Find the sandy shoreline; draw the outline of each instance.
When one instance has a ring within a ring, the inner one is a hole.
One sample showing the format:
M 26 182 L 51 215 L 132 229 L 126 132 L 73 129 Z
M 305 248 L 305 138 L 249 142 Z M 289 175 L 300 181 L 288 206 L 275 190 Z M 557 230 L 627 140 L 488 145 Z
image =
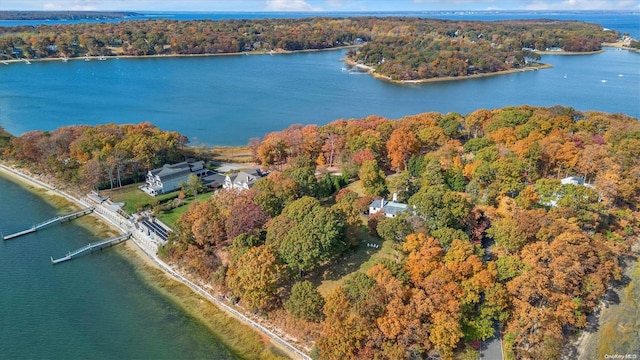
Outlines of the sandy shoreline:
M 270 51 L 256 51 L 246 52 L 195 54 L 171 54 L 149 55 L 121 55 L 117 54 L 111 55 L 105 55 L 105 61 L 109 60 L 126 59 L 179 58 L 215 57 L 223 56 L 260 55 L 279 55 L 301 53 L 305 53 L 325 51 L 334 51 L 362 46 L 360 45 L 346 45 L 348 46 L 343 46 L 321 49 L 296 50 L 293 51 L 278 49 Z M 62 61 L 62 58 L 56 57 L 58 58 L 48 58 L 28 59 L 29 62 L 49 62 Z M 25 59 L 12 59 L 8 60 L 1 60 L 7 64 L 18 63 L 25 63 Z M 85 61 L 86 57 L 76 57 L 74 58 L 68 58 L 67 61 Z M 100 61 L 98 56 L 88 56 L 89 61 Z
M 475 74 L 471 75 L 456 77 L 442 77 L 425 79 L 409 80 L 394 80 L 387 76 L 378 74 L 373 67 L 356 63 L 350 59 L 344 58 L 343 61 L 349 65 L 365 71 L 369 74 L 378 79 L 401 85 L 422 84 L 436 82 L 458 81 L 503 75 L 522 72 L 535 71 L 542 69 L 552 68 L 553 66 L 549 64 L 540 64 L 540 66 L 532 67 L 527 67 L 520 69 L 514 69 L 490 73 Z
M 263 326 L 250 319 L 204 290 L 200 287 L 184 277 L 152 254 L 136 241 L 134 236 L 131 241 L 125 241 L 125 250 L 120 252 L 127 256 L 133 256 L 132 261 L 136 261 L 162 272 L 166 278 L 179 282 L 190 288 L 191 294 L 200 296 L 205 298 L 228 316 L 251 328 L 258 333 L 269 338 L 271 344 L 293 359 L 309 359 L 306 355 L 298 351 L 294 351 L 295 347 Z M 35 192 L 45 197 L 62 197 L 70 203 L 79 208 L 89 205 L 77 198 L 46 183 L 4 164 L 0 163 L 0 173 L 11 181 L 23 186 L 26 190 Z M 123 232 L 123 229 L 106 217 L 94 212 L 90 216 L 100 223 L 108 225 L 111 230 Z M 91 228 L 94 232 L 99 229 Z M 195 314 L 198 318 L 201 314 Z M 56 201 L 55 205 L 60 206 Z

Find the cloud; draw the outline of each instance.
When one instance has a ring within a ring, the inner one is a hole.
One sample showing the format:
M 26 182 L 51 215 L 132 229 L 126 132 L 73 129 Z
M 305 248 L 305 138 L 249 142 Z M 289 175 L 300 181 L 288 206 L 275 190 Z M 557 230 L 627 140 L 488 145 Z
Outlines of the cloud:
M 270 11 L 322 11 L 322 8 L 316 8 L 312 6 L 303 0 L 266 0 L 266 9 Z
M 497 0 L 413 0 L 414 3 L 431 5 L 432 7 L 440 9 L 455 10 L 469 9 L 470 8 L 479 9 L 486 5 L 489 5 L 498 2 L 504 2 Z
M 617 9 L 622 10 L 628 9 L 629 10 L 640 10 L 640 3 L 636 0 L 621 0 L 617 1 L 595 0 L 564 0 L 555 2 L 551 1 L 534 1 L 525 7 L 526 10 L 613 10 Z
M 62 4 L 59 2 L 55 3 L 53 2 L 45 3 L 42 5 L 42 9 L 51 11 L 58 10 L 88 11 L 97 10 L 96 1 L 90 0 L 74 0 Z
M 328 5 L 331 7 L 340 7 L 344 6 L 345 1 L 343 0 L 326 0 L 327 5 Z
M 428 6 L 432 9 L 445 9 L 450 10 L 457 9 L 461 10 L 465 9 L 488 10 L 504 9 L 509 10 L 614 10 L 628 10 L 635 11 L 640 10 L 640 0 L 543 0 L 521 1 L 489 0 L 412 0 L 416 4 L 423 4 Z

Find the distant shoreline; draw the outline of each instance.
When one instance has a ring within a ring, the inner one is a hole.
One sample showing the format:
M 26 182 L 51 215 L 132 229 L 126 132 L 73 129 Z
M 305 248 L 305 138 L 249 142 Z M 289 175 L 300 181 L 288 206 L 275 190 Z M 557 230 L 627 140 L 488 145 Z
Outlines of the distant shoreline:
M 126 11 L 105 11 L 59 10 L 2 10 L 0 13 L 0 21 L 19 21 L 42 20 L 46 21 L 67 20 L 83 20 L 98 19 L 102 20 L 113 19 L 122 19 L 135 16 L 143 16 L 143 13 Z
M 369 66 L 361 64 L 357 64 L 350 59 L 344 58 L 343 61 L 349 65 L 364 70 L 369 74 L 378 79 L 396 84 L 405 85 L 430 83 L 435 82 L 443 82 L 464 80 L 481 78 L 530 71 L 537 71 L 540 69 L 552 68 L 553 66 L 549 64 L 540 64 L 539 66 L 531 67 L 527 67 L 520 69 L 512 69 L 498 72 L 477 74 L 455 77 L 442 77 L 425 79 L 407 80 L 395 80 L 385 75 L 379 74 L 375 72 L 375 69 Z
M 337 47 L 320 49 L 290 50 L 284 50 L 280 49 L 268 51 L 236 52 L 230 53 L 200 54 L 178 54 L 156 55 L 112 55 L 104 56 L 104 59 L 100 59 L 101 56 L 67 58 L 67 61 L 101 61 L 125 59 L 181 58 L 214 57 L 221 56 L 278 55 L 327 51 L 335 51 L 359 47 L 363 45 L 346 45 Z M 539 66 L 531 66 L 519 69 L 513 69 L 489 73 L 476 74 L 464 76 L 453 76 L 411 80 L 395 80 L 385 75 L 377 73 L 373 67 L 362 64 L 358 64 L 347 58 L 343 58 L 342 61 L 350 66 L 365 70 L 365 72 L 380 80 L 402 85 L 421 84 L 435 82 L 443 82 L 464 80 L 482 78 L 501 75 L 552 68 L 553 66 L 549 64 L 539 64 Z M 587 52 L 543 51 L 536 51 L 536 53 L 543 55 L 559 55 L 563 56 L 586 55 L 591 55 L 606 52 L 605 48 L 597 51 Z M 602 47 L 613 47 L 636 52 L 640 52 L 640 49 L 628 48 L 625 43 L 620 41 L 615 43 L 603 43 Z M 44 62 L 63 61 L 63 58 L 52 58 L 26 59 L 30 62 Z M 25 63 L 25 59 L 12 59 L 10 60 L 2 60 L 0 63 L 7 65 L 14 63 Z
M 208 57 L 254 55 L 281 55 L 301 53 L 306 53 L 326 51 L 334 51 L 352 48 L 362 46 L 360 45 L 346 45 L 337 47 L 320 49 L 292 50 L 292 51 L 279 49 L 271 51 L 259 51 L 245 52 L 197 54 L 178 54 L 156 55 L 104 55 L 104 61 L 122 59 L 141 59 L 164 58 L 185 58 Z M 79 57 L 67 58 L 68 61 L 86 61 L 87 58 L 90 61 L 99 61 L 100 56 L 91 56 L 89 57 Z M 40 62 L 63 61 L 63 58 L 58 57 L 50 58 L 26 59 L 30 62 Z M 16 63 L 24 63 L 25 59 L 12 59 L 8 60 L 1 60 L 9 64 Z

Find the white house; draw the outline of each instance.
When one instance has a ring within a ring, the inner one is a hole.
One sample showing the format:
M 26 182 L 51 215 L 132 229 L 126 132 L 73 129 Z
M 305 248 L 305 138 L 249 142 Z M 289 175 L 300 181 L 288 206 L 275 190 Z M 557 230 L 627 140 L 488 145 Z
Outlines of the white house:
M 369 214 L 372 215 L 381 212 L 383 212 L 386 217 L 393 218 L 399 213 L 407 211 L 409 205 L 397 202 L 396 194 L 393 195 L 393 201 L 388 201 L 382 198 L 373 200 L 369 207 Z
M 165 164 L 163 167 L 151 170 L 147 173 L 146 180 L 147 184 L 140 187 L 140 189 L 153 196 L 170 192 L 180 189 L 180 183 L 187 180 L 190 174 L 194 174 L 200 177 L 207 173 L 208 171 L 204 166 L 204 161 L 198 161 L 196 162 L 183 162 L 175 164 Z
M 585 182 L 584 178 L 576 176 L 570 176 L 560 180 L 561 185 L 565 185 L 582 186 L 595 190 L 594 186 Z M 560 193 L 556 193 L 551 195 L 548 199 L 544 200 L 540 199 L 539 203 L 546 206 L 556 207 L 559 201 L 564 195 L 562 191 Z
M 569 184 L 578 186 L 579 185 L 585 185 L 585 183 L 584 178 L 576 176 L 571 176 L 561 179 L 561 184 L 563 185 L 567 185 Z
M 584 186 L 595 190 L 595 188 L 592 184 L 588 183 L 586 183 L 584 178 L 576 176 L 570 176 L 561 180 L 561 184 L 563 185 L 567 185 Z
M 232 174 L 226 176 L 223 186 L 224 189 L 228 189 L 247 190 L 251 188 L 256 181 L 262 177 L 262 173 L 258 170 L 254 169 L 254 170 L 243 171 Z

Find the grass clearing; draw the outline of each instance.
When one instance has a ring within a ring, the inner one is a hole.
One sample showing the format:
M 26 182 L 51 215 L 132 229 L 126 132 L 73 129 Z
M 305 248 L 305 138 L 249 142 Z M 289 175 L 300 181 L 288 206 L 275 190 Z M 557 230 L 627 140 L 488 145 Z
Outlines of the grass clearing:
M 124 210 L 130 214 L 138 211 L 143 208 L 150 208 L 157 202 L 161 204 L 166 203 L 178 197 L 179 191 L 152 197 L 137 188 L 139 184 L 131 184 L 118 189 L 102 191 L 102 195 L 110 197 L 113 202 L 121 202 L 125 203 Z M 210 198 L 214 192 L 200 193 L 196 198 L 192 197 L 188 197 L 184 199 L 184 204 L 176 208 L 164 211 L 160 214 L 156 214 L 157 218 L 166 224 L 172 227 L 182 214 L 188 210 L 191 203 L 196 200 L 201 202 Z
M 150 196 L 138 188 L 141 183 L 127 185 L 117 189 L 109 190 L 103 190 L 101 195 L 110 197 L 113 202 L 121 202 L 125 203 L 124 210 L 129 213 L 134 213 L 141 209 L 152 205 L 155 201 L 162 203 L 175 198 L 178 196 L 178 192 L 173 192 L 166 194 L 159 195 L 155 197 Z
M 216 146 L 210 150 L 211 154 L 212 160 L 220 162 L 247 163 L 251 163 L 252 161 L 251 151 L 248 146 Z
M 184 199 L 185 203 L 183 205 L 173 209 L 164 211 L 160 214 L 156 214 L 156 217 L 164 223 L 174 228 L 175 223 L 189 208 L 191 203 L 195 201 L 203 202 L 212 197 L 213 193 L 211 191 L 207 193 L 199 194 L 196 198 L 190 197 Z
M 598 331 L 598 358 L 605 358 L 605 354 L 633 354 L 640 344 L 640 319 L 638 316 L 640 309 L 640 261 L 638 261 L 629 268 L 628 274 L 630 281 L 625 288 L 619 290 L 620 298 L 620 303 L 611 306 L 603 311 L 599 320 L 601 325 Z
M 394 245 L 370 234 L 364 225 L 361 229 L 359 237 L 359 244 L 356 248 L 349 251 L 319 270 L 317 275 L 309 280 L 318 286 L 318 290 L 322 295 L 326 297 L 338 287 L 342 285 L 354 272 L 361 272 L 365 273 L 378 262 L 387 259 L 393 260 L 397 257 Z M 378 248 L 368 247 L 367 244 L 374 244 L 381 246 Z
M 368 196 L 365 193 L 363 186 L 362 188 L 362 184 L 361 180 L 357 180 L 348 185 L 346 188 L 356 193 L 361 197 L 363 197 Z

